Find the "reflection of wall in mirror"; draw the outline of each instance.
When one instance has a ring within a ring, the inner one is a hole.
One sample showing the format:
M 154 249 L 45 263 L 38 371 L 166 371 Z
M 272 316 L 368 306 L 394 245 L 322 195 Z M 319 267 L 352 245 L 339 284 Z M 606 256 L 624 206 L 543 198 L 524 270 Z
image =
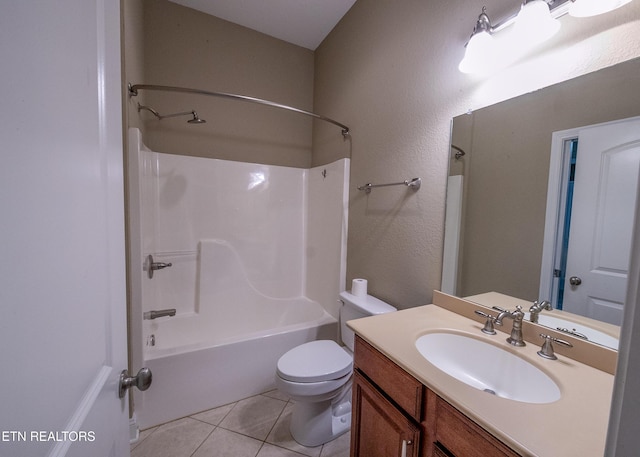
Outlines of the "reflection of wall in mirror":
M 464 148 L 467 155 L 451 168 L 453 174 L 465 174 L 464 221 L 458 277 L 458 295 L 464 296 L 494 290 L 529 300 L 548 297 L 538 297 L 540 271 L 545 215 L 551 136 L 554 131 L 562 130 L 640 115 L 640 59 L 636 59 L 476 111 L 471 115 L 455 117 L 452 138 L 453 144 Z M 466 133 L 458 132 L 461 122 Z
M 441 291 L 455 295 L 460 295 L 462 278 L 460 268 L 464 242 L 465 210 L 466 194 L 469 186 L 464 182 L 464 177 L 468 175 L 468 171 L 472 158 L 467 152 L 472 150 L 473 115 L 469 113 L 455 118 L 452 123 L 451 144 L 466 152 L 462 157 L 456 158 L 456 150 L 452 147 L 450 152 L 449 163 L 449 178 L 447 192 L 445 223 L 445 240 Z M 459 183 L 463 187 L 459 191 L 461 199 L 458 203 L 455 211 L 460 213 L 455 216 L 458 226 L 453 229 L 449 226 L 449 190 L 452 179 L 457 176 L 461 176 Z M 454 242 L 449 239 L 454 236 L 458 236 L 455 252 L 451 251 L 450 245 Z

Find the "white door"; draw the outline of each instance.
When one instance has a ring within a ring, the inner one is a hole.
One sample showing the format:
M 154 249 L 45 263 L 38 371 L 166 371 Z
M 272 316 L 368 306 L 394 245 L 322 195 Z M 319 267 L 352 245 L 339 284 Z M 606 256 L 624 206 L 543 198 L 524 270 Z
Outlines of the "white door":
M 616 324 L 621 324 L 625 297 L 638 185 L 638 178 L 640 159 L 640 118 L 633 119 L 587 128 L 580 131 L 578 139 L 578 158 L 576 168 L 565 285 L 564 310 Z
M 124 218 L 120 62 L 120 0 L 65 0 L 55 1 L 15 0 L 0 2 L 0 266 L 0 456 L 129 456 L 127 400 L 118 398 L 118 375 L 126 366 L 126 339 Z

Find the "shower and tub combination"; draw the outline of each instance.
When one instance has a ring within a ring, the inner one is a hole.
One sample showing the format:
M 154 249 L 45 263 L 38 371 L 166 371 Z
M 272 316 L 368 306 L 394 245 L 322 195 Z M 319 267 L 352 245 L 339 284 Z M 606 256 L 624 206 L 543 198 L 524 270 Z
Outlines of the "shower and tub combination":
M 348 196 L 349 158 L 315 168 L 303 169 L 193 157 L 154 152 L 145 147 L 139 129 L 129 129 L 130 214 L 132 315 L 131 319 L 131 339 L 140 343 L 132 348 L 133 365 L 147 366 L 153 373 L 153 384 L 146 392 L 136 392 L 134 399 L 138 426 L 142 429 L 248 397 L 274 388 L 274 370 L 279 357 L 293 347 L 317 339 L 338 339 L 338 295 L 345 287 L 346 228 Z

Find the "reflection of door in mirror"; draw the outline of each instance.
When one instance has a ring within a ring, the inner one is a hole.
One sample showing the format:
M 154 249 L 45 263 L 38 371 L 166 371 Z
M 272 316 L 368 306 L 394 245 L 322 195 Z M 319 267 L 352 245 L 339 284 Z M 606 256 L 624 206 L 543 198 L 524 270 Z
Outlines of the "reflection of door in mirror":
M 551 159 L 543 260 L 541 272 L 540 295 L 550 297 L 555 307 L 574 313 L 619 325 L 622 318 L 638 184 L 638 175 L 640 168 L 640 117 L 554 133 Z M 570 180 L 565 178 L 571 171 L 569 156 L 575 154 L 575 148 L 566 148 L 567 143 L 574 144 L 578 145 L 575 160 L 575 179 L 573 183 L 573 198 L 566 189 Z M 553 181 L 559 179 L 565 185 Z
M 456 205 L 449 225 L 450 202 L 448 193 L 446 236 L 451 236 L 453 242 L 445 243 L 443 267 L 443 290 L 462 297 L 474 296 L 491 291 L 523 299 L 531 303 L 535 300 L 550 300 L 552 270 L 548 277 L 548 288 L 541 288 L 542 263 L 553 269 L 554 250 L 545 256 L 548 247 L 543 247 L 545 224 L 549 219 L 548 186 L 553 181 L 549 174 L 556 132 L 572 131 L 568 139 L 577 138 L 582 126 L 592 126 L 640 116 L 640 59 L 636 59 L 455 117 L 452 124 L 449 176 L 463 184 L 454 188 L 462 197 L 452 198 Z M 585 278 L 576 273 L 570 273 L 568 277 L 575 276 L 581 278 L 586 286 Z M 460 155 L 457 148 L 462 149 L 466 155 Z M 606 322 L 617 321 L 614 317 Z

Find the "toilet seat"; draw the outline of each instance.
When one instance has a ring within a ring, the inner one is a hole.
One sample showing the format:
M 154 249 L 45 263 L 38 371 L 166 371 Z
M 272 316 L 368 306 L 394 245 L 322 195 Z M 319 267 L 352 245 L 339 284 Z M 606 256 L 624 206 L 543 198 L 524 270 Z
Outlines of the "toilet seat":
M 344 377 L 352 372 L 353 358 L 333 340 L 317 340 L 300 345 L 288 351 L 277 361 L 277 373 L 282 379 L 298 383 L 313 383 L 338 379 Z
M 337 379 L 315 382 L 298 382 L 286 380 L 279 376 L 275 377 L 276 386 L 280 391 L 285 392 L 287 396 L 297 401 L 306 401 L 317 402 L 334 399 L 341 391 L 351 386 L 352 373 L 349 373 Z

